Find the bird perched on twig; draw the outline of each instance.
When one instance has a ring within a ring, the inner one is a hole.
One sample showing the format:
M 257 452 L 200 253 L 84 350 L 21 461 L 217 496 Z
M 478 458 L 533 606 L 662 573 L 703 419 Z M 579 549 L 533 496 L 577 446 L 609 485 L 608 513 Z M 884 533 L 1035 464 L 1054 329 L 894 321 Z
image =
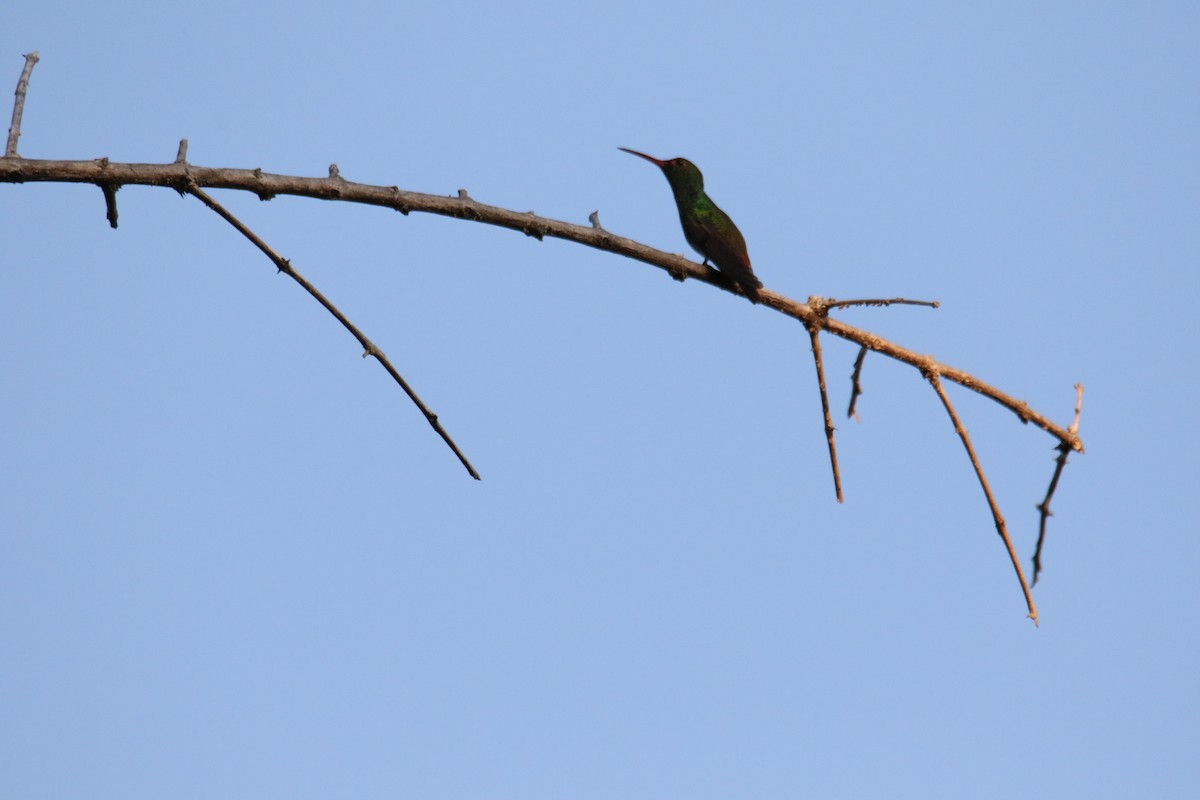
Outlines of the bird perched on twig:
M 752 303 L 758 303 L 762 283 L 753 273 L 744 238 L 729 216 L 718 207 L 704 191 L 702 173 L 692 162 L 679 157 L 668 160 L 661 160 L 631 149 L 622 147 L 618 149 L 644 159 L 658 166 L 667 178 L 673 192 L 685 237 L 689 244 L 704 257 L 705 266 L 711 260 L 720 272 L 731 279 Z

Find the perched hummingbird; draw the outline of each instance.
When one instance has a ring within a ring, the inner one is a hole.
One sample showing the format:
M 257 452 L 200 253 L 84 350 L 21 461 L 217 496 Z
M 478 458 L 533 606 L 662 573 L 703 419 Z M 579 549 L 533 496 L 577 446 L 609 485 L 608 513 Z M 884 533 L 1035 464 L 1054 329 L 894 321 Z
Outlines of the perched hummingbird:
M 621 147 L 620 150 L 642 158 L 658 166 L 664 173 L 673 191 L 685 237 L 689 244 L 704 257 L 705 266 L 711 260 L 722 273 L 734 281 L 752 303 L 759 303 L 758 289 L 763 285 L 753 273 L 744 238 L 732 220 L 708 197 L 703 188 L 703 176 L 699 169 L 687 159 L 677 157 L 669 160 L 660 160 L 640 152 Z

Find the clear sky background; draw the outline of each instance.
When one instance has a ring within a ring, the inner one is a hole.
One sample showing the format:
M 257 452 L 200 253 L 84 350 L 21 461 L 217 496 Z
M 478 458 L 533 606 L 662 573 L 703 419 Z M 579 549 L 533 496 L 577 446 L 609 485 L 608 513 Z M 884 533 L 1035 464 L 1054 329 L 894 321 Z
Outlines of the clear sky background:
M 766 287 L 790 296 L 937 298 L 943 307 L 845 310 L 840 317 L 980 375 L 1066 425 L 1082 381 L 1084 456 L 1073 456 L 1054 503 L 1035 629 L 968 463 L 936 397 L 914 371 L 871 356 L 858 421 L 837 420 L 846 504 L 835 503 L 807 337 L 798 323 L 706 286 L 606 253 L 463 221 L 303 199 L 216 194 L 364 328 L 427 400 L 485 477 L 473 482 L 397 388 L 324 311 L 201 203 L 160 188 L 125 187 L 114 232 L 95 186 L 0 184 L 0 796 L 15 798 L 393 798 L 1196 797 L 1200 601 L 1196 421 L 1200 231 L 1200 8 L 1194 3 L 525 3 L 202 3 L 10 3 L 0 27 L 0 88 L 7 99 L 29 50 L 38 50 L 19 148 L 26 158 L 169 162 L 186 136 L 193 163 L 319 176 L 335 161 L 346 179 L 453 195 L 584 224 L 594 209 L 607 229 L 672 252 L 687 251 L 665 179 L 617 146 L 696 161 L 714 198 L 738 222 Z M 952 386 L 1027 568 L 1054 453 L 1052 439 L 989 402 Z M 824 340 L 834 409 L 845 409 L 855 346 Z

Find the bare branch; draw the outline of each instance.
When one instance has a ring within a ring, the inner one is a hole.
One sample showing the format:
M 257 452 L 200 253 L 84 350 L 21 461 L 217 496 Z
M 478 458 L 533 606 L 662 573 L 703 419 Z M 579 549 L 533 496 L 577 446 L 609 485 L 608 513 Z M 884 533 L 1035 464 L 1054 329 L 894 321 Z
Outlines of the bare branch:
M 1028 616 L 1038 625 L 1037 611 L 1028 585 L 1024 577 L 1017 555 L 1006 530 L 1006 525 L 998 505 L 992 493 L 968 435 L 943 388 L 937 373 L 931 369 L 925 369 L 924 374 L 941 400 L 966 450 L 984 493 L 993 516 L 997 531 L 1005 545 L 1018 578 L 1028 607 Z
M 39 53 L 35 51 L 24 56 L 25 64 L 14 93 L 15 97 L 13 112 L 10 125 L 5 152 L 5 158 L 19 158 L 17 151 L 17 143 L 19 138 L 24 106 L 28 85 L 33 67 L 39 60 Z
M 837 500 L 840 503 L 844 502 L 834 437 L 835 429 L 832 422 L 824 372 L 821 347 L 819 341 L 820 327 L 815 323 L 805 323 L 810 336 L 812 353 L 816 370 L 823 411 L 826 436 Z
M 293 279 L 334 316 L 360 343 L 364 349 L 363 357 L 374 356 L 424 415 L 429 423 L 451 449 L 473 478 L 480 481 L 480 476 L 440 423 L 437 416 L 426 406 L 378 347 L 373 344 L 338 308 L 291 266 L 290 262 L 279 255 L 239 220 L 210 196 L 194 184 L 187 184 L 184 190 L 195 196 L 233 226 L 257 247 L 283 272 Z
M 1036 507 L 1039 512 L 1039 533 L 1033 559 L 1033 572 L 1032 585 L 1036 586 L 1041 569 L 1041 557 L 1047 526 L 1047 520 L 1052 514 L 1050 507 L 1050 502 L 1056 490 L 1062 473 L 1065 467 L 1070 449 L 1064 444 L 1060 443 L 1056 448 L 1059 454 L 1055 460 L 1056 464 L 1046 495 L 1041 504 Z M 1080 417 L 1083 392 L 1083 386 L 1080 382 L 1075 387 L 1077 395 L 1075 407 L 1074 419 L 1069 429 L 1073 433 L 1077 433 Z
M 374 356 L 416 405 L 475 480 L 481 478 L 438 421 L 383 354 L 364 334 L 285 260 L 204 191 L 202 187 L 250 191 L 265 201 L 282 194 L 361 203 L 395 209 L 406 216 L 414 210 L 509 228 L 539 240 L 551 236 L 622 255 L 661 268 L 679 282 L 691 278 L 736 294 L 743 294 L 734 281 L 716 269 L 610 233 L 600 226 L 598 210 L 589 215 L 590 227 L 540 217 L 532 211 L 522 213 L 480 203 L 461 188 L 455 197 L 404 191 L 395 186 L 376 186 L 345 181 L 336 164 L 330 164 L 325 179 L 268 174 L 259 169 L 247 170 L 195 167 L 187 162 L 187 139 L 181 139 L 175 161 L 169 164 L 112 164 L 107 157 L 91 161 L 26 160 L 19 157 L 16 150 L 28 81 L 38 53 L 29 54 L 16 90 L 13 117 L 4 157 L 0 159 L 0 183 L 44 182 L 93 183 L 103 189 L 110 226 L 117 227 L 116 191 L 126 184 L 166 187 L 194 195 L 243 234 L 325 308 L 362 344 L 365 356 Z M 823 409 L 826 434 L 838 503 L 843 499 L 819 335 L 822 330 L 860 345 L 854 368 L 848 416 L 856 418 L 856 401 L 862 393 L 861 372 L 868 349 L 919 369 L 939 396 L 968 454 L 1022 588 L 1031 618 L 1037 625 L 1038 615 L 1003 519 L 967 433 L 941 384 L 943 377 L 991 399 L 1014 412 L 1023 423 L 1035 423 L 1058 440 L 1059 457 L 1041 511 L 1040 531 L 1033 563 L 1036 583 L 1051 500 L 1070 451 L 1084 452 L 1078 431 L 1083 386 L 1078 385 L 1074 423 L 1066 430 L 1020 401 L 964 372 L 827 316 L 830 310 L 854 306 L 914 305 L 939 308 L 939 302 L 900 298 L 838 300 L 810 297 L 805 304 L 763 289 L 756 301 L 803 323 L 809 333 Z

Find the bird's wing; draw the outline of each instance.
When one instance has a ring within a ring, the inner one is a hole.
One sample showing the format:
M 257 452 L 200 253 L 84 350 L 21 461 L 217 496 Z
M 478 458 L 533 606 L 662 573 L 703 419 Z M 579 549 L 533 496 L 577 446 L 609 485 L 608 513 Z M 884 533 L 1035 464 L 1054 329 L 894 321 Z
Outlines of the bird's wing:
M 728 238 L 722 235 L 714 223 L 708 220 L 699 220 L 697 226 L 697 242 L 699 251 L 716 264 L 720 270 L 741 285 L 762 288 L 762 283 L 753 273 L 749 259 L 745 252 L 744 240 L 737 228 L 731 226 L 735 241 L 732 245 Z

